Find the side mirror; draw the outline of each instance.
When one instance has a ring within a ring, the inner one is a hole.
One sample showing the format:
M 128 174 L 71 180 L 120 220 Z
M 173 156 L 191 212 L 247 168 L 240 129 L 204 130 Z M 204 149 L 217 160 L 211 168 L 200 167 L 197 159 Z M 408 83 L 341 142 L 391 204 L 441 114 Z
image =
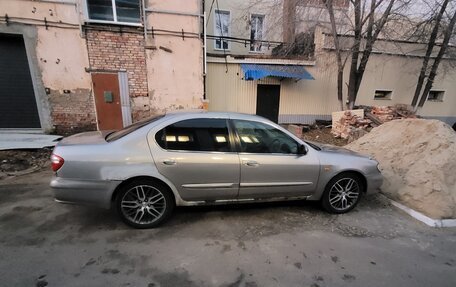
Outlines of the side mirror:
M 304 144 L 299 144 L 298 147 L 298 155 L 305 155 L 307 154 L 307 150 Z

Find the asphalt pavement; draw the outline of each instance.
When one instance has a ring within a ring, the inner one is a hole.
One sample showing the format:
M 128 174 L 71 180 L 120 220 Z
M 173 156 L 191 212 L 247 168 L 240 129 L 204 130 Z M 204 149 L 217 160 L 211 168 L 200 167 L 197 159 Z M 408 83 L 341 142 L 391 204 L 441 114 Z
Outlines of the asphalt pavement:
M 49 183 L 51 174 L 48 170 L 0 181 L 0 286 L 238 286 L 433 286 L 456 286 L 456 228 L 439 229 L 426 226 L 394 208 L 381 196 L 364 197 L 356 209 L 346 215 L 330 215 L 321 210 L 317 204 L 303 201 L 279 203 L 177 208 L 172 218 L 160 228 L 145 230 L 134 230 L 120 222 L 112 211 L 80 206 L 59 204 L 53 201 Z

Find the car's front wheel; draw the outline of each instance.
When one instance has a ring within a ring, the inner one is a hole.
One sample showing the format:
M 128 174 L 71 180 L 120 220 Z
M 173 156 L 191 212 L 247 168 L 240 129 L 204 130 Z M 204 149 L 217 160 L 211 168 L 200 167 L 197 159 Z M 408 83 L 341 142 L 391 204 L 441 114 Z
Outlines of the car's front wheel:
M 158 226 L 166 220 L 170 216 L 175 205 L 172 193 L 170 192 L 168 188 L 161 183 L 146 179 L 142 179 L 140 180 L 136 180 L 122 187 L 116 198 L 115 202 L 117 211 L 123 221 L 130 226 L 137 228 L 150 228 Z
M 339 213 L 337 214 L 345 213 L 353 209 L 357 205 L 364 190 L 364 183 L 360 176 L 354 173 L 343 173 L 336 176 L 330 180 L 326 187 L 323 195 L 321 201 L 323 208 L 327 211 L 333 213 Z

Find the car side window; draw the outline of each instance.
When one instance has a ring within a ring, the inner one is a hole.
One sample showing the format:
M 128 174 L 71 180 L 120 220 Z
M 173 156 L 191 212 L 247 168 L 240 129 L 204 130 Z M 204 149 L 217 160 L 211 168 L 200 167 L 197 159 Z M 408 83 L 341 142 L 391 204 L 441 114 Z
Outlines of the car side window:
M 156 133 L 155 138 L 157 142 L 163 149 L 170 150 L 195 151 L 208 151 L 227 152 L 231 151 L 230 144 L 227 120 L 223 119 L 191 119 L 178 122 L 168 126 Z
M 272 153 L 293 154 L 297 154 L 298 150 L 298 143 L 293 139 L 283 132 L 269 125 L 263 123 L 243 120 L 233 120 L 235 128 L 239 137 L 242 152 L 253 153 Z

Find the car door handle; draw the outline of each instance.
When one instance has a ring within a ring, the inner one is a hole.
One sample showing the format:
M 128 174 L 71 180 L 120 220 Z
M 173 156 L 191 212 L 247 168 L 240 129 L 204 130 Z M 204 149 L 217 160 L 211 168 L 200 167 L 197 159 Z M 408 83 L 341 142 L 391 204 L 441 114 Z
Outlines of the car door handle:
M 175 165 L 176 163 L 176 161 L 175 160 L 165 159 L 167 160 L 163 160 L 163 164 L 168 165 Z
M 254 167 L 259 166 L 258 162 L 251 160 L 246 160 L 248 161 L 243 161 L 243 164 L 249 166 Z

